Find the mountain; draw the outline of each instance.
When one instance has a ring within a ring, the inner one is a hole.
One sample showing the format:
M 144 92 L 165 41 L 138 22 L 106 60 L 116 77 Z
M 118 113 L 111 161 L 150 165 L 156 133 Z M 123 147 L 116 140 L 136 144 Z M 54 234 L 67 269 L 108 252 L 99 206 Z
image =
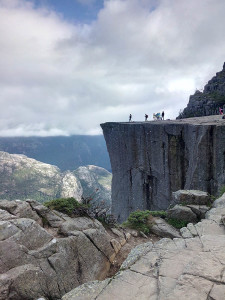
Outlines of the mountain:
M 109 206 L 111 206 L 111 188 L 112 174 L 103 168 L 91 165 L 87 166 L 82 166 L 73 172 L 75 175 L 79 180 L 83 189 L 83 196 L 86 197 L 92 197 L 94 201 L 98 202 L 103 201 Z
M 205 86 L 202 92 L 198 90 L 194 93 L 196 94 L 190 96 L 188 105 L 179 115 L 176 119 L 181 119 L 185 118 L 205 116 L 219 114 L 219 108 L 225 105 L 225 63 L 224 63 L 222 71 L 216 73 L 216 75 L 210 80 L 208 82 Z M 224 111 L 225 111 L 225 107 L 224 107 Z
M 111 174 L 106 170 L 100 167 L 92 166 L 80 167 L 76 172 L 65 171 L 67 172 L 61 172 L 59 168 L 55 166 L 38 161 L 20 154 L 11 154 L 0 151 L 0 199 L 14 200 L 19 199 L 23 200 L 28 198 L 37 200 L 40 202 L 63 197 L 73 197 L 80 201 L 83 194 L 87 197 L 93 194 L 97 194 L 94 200 L 100 201 L 105 199 L 108 204 L 111 200 Z
M 46 137 L 0 137 L 0 151 L 4 151 L 13 154 L 23 154 L 29 157 L 49 164 L 56 165 L 61 171 L 74 170 L 80 166 L 89 165 L 97 165 L 111 171 L 111 168 L 108 153 L 106 147 L 105 141 L 103 136 L 83 136 L 75 135 L 67 137 L 66 136 Z

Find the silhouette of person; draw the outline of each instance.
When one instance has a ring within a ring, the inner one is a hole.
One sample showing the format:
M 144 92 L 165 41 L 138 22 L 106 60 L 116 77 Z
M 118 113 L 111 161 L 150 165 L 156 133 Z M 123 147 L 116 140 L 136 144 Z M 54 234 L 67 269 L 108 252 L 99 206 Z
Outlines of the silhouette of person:
M 145 113 L 145 121 L 147 121 L 148 117 L 147 113 L 146 115 Z
M 162 120 L 164 120 L 164 111 L 162 111 Z
M 129 121 L 130 123 L 132 119 L 132 115 L 130 113 L 129 117 Z

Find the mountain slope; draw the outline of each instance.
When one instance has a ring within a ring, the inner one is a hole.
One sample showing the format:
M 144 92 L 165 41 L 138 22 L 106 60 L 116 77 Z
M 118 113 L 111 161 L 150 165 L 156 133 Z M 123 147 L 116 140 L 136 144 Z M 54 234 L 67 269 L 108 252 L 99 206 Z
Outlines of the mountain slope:
M 194 95 L 190 96 L 188 105 L 180 114 L 177 119 L 181 119 L 185 118 L 194 117 L 206 116 L 210 115 L 219 114 L 219 107 L 223 107 L 225 104 L 225 63 L 224 63 L 222 71 L 216 73 L 216 75 L 210 80 L 208 82 L 205 86 L 202 92 L 197 90 Z
M 89 166 L 82 166 L 75 170 L 74 173 L 79 179 L 83 189 L 83 196 L 86 197 L 92 197 L 94 202 L 96 201 L 97 202 L 104 201 L 106 205 L 111 205 L 111 188 L 112 174 L 103 168 L 91 165 L 87 165 Z
M 41 202 L 48 200 L 64 197 L 73 197 L 80 201 L 83 194 L 86 196 L 93 194 L 98 187 L 98 196 L 94 199 L 99 201 L 107 199 L 109 204 L 111 200 L 111 189 L 110 185 L 111 181 L 110 173 L 104 169 L 94 166 L 81 167 L 77 172 L 73 173 L 69 171 L 61 172 L 59 168 L 55 166 L 37 161 L 37 160 L 29 158 L 24 155 L 16 154 L 11 154 L 0 151 L 0 199 L 5 199 L 10 200 L 19 199 L 23 200 L 29 198 L 37 200 Z M 96 183 L 100 175 L 95 175 L 95 170 L 101 170 L 101 176 L 102 184 L 96 185 Z M 79 175 L 83 179 L 79 180 Z M 105 185 L 104 181 L 108 182 Z

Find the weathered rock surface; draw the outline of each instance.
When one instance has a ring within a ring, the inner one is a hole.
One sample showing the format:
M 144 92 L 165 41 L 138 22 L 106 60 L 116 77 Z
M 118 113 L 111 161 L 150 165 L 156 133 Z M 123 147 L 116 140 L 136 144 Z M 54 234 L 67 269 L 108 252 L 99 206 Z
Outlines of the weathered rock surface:
M 154 222 L 151 227 L 151 232 L 157 235 L 162 237 L 175 238 L 175 237 L 177 238 L 181 237 L 181 236 L 178 230 L 176 230 L 173 226 L 169 225 L 166 221 L 161 218 L 154 218 Z
M 191 222 L 196 223 L 202 219 L 204 219 L 206 214 L 209 209 L 209 204 L 211 204 L 211 199 L 208 193 L 197 190 L 180 190 L 176 192 L 173 192 L 173 199 L 171 205 L 173 207 L 168 209 L 167 212 L 167 217 L 183 221 L 193 223 Z M 172 205 L 177 204 L 174 206 Z
M 182 118 L 196 117 L 212 115 L 219 113 L 219 107 L 223 107 L 225 103 L 225 63 L 223 64 L 223 70 L 217 73 L 205 86 L 203 92 L 197 90 L 194 95 L 191 95 L 187 107 L 182 111 L 178 117 L 179 119 Z
M 183 206 L 179 205 L 175 205 L 175 206 L 167 211 L 167 214 L 168 218 L 172 218 L 184 221 L 196 223 L 198 220 L 197 216 L 192 210 L 190 207 Z
M 190 204 L 197 205 L 208 205 L 210 202 L 210 197 L 208 193 L 202 191 L 196 190 L 179 190 L 177 191 L 172 193 L 172 205 L 179 204 L 186 205 Z
M 50 210 L 34 200 L 22 201 L 19 200 L 13 201 L 4 200 L 0 202 L 0 300 L 35 300 L 39 298 L 50 299 L 61 299 L 62 296 L 80 284 L 96 279 L 101 280 L 105 279 L 107 273 L 116 255 L 116 251 L 112 244 L 112 239 L 122 248 L 120 236 L 112 238 L 106 231 L 100 222 L 85 217 L 71 218 L 65 215 Z
M 101 124 L 106 141 L 112 167 L 113 178 L 112 181 L 112 212 L 118 219 L 121 222 L 127 219 L 129 213 L 138 209 L 161 210 L 166 210 L 171 202 L 172 192 L 182 189 L 194 190 L 198 189 L 207 192 L 212 195 L 216 194 L 225 181 L 225 175 L 224 171 L 225 165 L 224 155 L 225 149 L 225 123 L 220 116 L 207 116 L 209 117 L 191 118 L 186 119 L 144 122 L 114 123 L 109 123 Z
M 177 299 L 220 300 L 225 300 L 225 269 L 224 267 L 225 255 L 224 249 L 225 245 L 225 230 L 224 225 L 221 225 L 221 209 L 225 209 L 225 195 L 215 203 L 213 209 L 208 212 L 209 219 L 205 219 L 195 225 L 190 223 L 185 230 L 186 234 L 185 238 L 176 238 L 172 239 L 164 238 L 154 244 L 148 243 L 139 246 L 132 250 L 126 261 L 123 264 L 120 271 L 111 280 L 107 280 L 100 282 L 96 281 L 77 288 L 72 291 L 61 299 L 66 300 L 103 300 L 107 299 L 116 300 L 133 300 L 137 299 L 148 300 L 173 300 Z

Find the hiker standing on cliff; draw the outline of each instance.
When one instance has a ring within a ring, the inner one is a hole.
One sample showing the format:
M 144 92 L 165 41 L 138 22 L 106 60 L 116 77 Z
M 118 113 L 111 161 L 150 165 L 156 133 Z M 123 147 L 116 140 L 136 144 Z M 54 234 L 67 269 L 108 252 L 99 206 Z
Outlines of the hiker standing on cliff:
M 162 120 L 164 120 L 164 111 L 162 111 Z
M 132 119 L 132 115 L 130 113 L 129 117 L 129 121 L 130 123 Z
M 148 117 L 147 113 L 146 115 L 145 113 L 145 121 L 147 121 Z

